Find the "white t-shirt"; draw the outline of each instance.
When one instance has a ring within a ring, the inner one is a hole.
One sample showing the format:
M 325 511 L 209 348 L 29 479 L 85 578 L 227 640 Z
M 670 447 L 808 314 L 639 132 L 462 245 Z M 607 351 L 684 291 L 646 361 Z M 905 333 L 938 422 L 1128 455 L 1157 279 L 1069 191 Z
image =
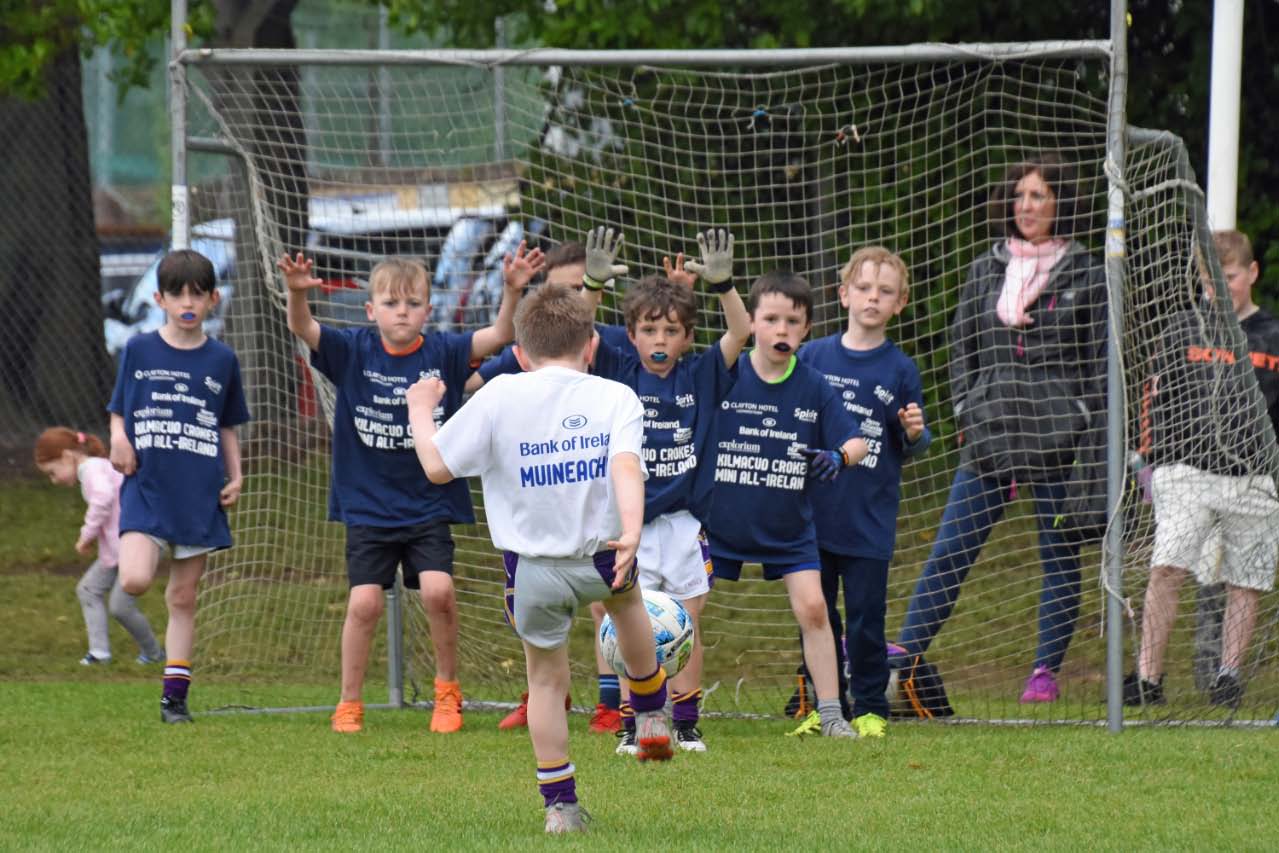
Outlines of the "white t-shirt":
M 530 372 L 493 377 L 435 435 L 435 444 L 447 468 L 455 477 L 480 476 L 488 525 L 494 547 L 526 556 L 556 558 L 585 558 L 603 549 L 622 532 L 608 462 L 620 453 L 632 453 L 641 458 L 643 408 L 634 391 L 620 383 L 555 365 Z

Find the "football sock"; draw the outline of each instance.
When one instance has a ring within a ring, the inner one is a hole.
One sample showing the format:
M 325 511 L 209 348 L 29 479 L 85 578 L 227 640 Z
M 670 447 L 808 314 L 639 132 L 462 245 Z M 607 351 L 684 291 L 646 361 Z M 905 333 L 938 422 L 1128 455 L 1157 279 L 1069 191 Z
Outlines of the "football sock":
M 634 733 L 636 730 L 636 722 L 634 710 L 629 702 L 622 702 L 620 705 L 620 711 L 623 727 L 627 731 Z
M 544 804 L 548 807 L 556 803 L 577 803 L 575 785 L 575 766 L 566 758 L 564 759 L 538 763 L 537 775 L 540 792 L 544 799 Z
M 655 671 L 648 676 L 640 678 L 627 678 L 630 691 L 630 703 L 637 714 L 661 711 L 665 706 L 667 695 L 666 674 L 663 668 L 658 666 Z
M 191 666 L 188 660 L 169 659 L 166 663 L 163 680 L 163 697 L 185 701 L 191 683 Z
M 840 703 L 838 699 L 818 700 L 817 707 L 823 726 L 838 720 L 843 720 Z
M 598 674 L 599 703 L 610 709 L 618 709 L 621 702 L 621 694 L 619 677 L 614 674 Z
M 673 695 L 673 708 L 672 717 L 675 722 L 697 723 L 699 719 L 699 704 L 704 692 L 699 688 L 683 693 L 677 693 Z

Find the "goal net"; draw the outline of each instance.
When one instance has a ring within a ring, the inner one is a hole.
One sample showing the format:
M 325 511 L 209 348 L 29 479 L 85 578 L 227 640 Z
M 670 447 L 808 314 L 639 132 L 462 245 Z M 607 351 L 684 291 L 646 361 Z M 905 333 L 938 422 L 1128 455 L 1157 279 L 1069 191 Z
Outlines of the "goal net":
M 193 190 L 193 222 L 231 222 L 235 252 L 234 289 L 225 332 L 241 359 L 255 421 L 246 430 L 246 486 L 232 520 L 237 546 L 214 559 L 201 594 L 199 656 L 215 705 L 332 703 L 336 694 L 346 586 L 342 526 L 325 521 L 333 392 L 286 331 L 276 257 L 300 250 L 315 258 L 326 285 L 311 303 L 320 321 L 340 326 L 365 323 L 363 286 L 371 265 L 392 253 L 425 258 L 433 274 L 433 328 L 462 329 L 488 323 L 500 294 L 500 257 L 523 239 L 550 249 L 601 223 L 625 232 L 625 260 L 635 278 L 661 270 L 662 257 L 696 250 L 694 234 L 712 225 L 734 231 L 739 290 L 768 270 L 790 267 L 810 280 L 817 298 L 812 338 L 837 333 L 847 324 L 837 296 L 838 272 L 856 247 L 880 243 L 900 253 L 911 273 L 910 303 L 888 332 L 920 368 L 933 446 L 906 466 L 889 585 L 887 637 L 909 637 L 940 671 L 959 717 L 986 720 L 1089 721 L 1104 719 L 1104 594 L 1098 543 L 1070 544 L 1057 517 L 1071 472 L 1086 485 L 1101 469 L 1069 464 L 1086 437 L 1104 429 L 1104 296 L 1089 309 L 1065 303 L 1097 293 L 1083 286 L 1060 297 L 1068 319 L 1053 323 L 1063 348 L 1054 354 L 1034 324 L 970 333 L 951 321 L 972 287 L 972 270 L 1006 235 L 990 205 L 1010 166 L 1040 151 L 1065 163 L 1057 234 L 1069 234 L 1098 282 L 1105 247 L 1107 60 L 1096 44 L 929 48 L 805 65 L 759 53 L 734 65 L 575 64 L 534 58 L 504 65 L 483 54 L 307 55 L 307 62 L 194 59 L 187 63 L 191 157 L 224 172 Z M 1129 280 L 1122 301 L 1126 458 L 1140 447 L 1143 393 L 1174 314 L 1198 317 L 1212 344 L 1248 361 L 1241 331 L 1199 301 L 1201 268 L 1221 282 L 1190 176 L 1179 171 L 1178 144 L 1162 139 L 1134 146 L 1123 181 L 1131 207 Z M 797 682 L 799 634 L 782 588 L 748 567 L 742 582 L 717 584 L 704 611 L 706 712 L 780 715 Z M 502 614 L 503 568 L 488 539 L 480 494 L 473 489 L 479 524 L 455 528 L 462 684 L 468 700 L 515 701 L 523 688 L 523 655 Z M 1223 452 L 1251 439 L 1248 464 L 1269 476 L 1275 452 L 1255 382 L 1235 370 L 1247 417 L 1210 419 L 1185 430 L 1209 429 Z M 1194 619 L 1182 616 L 1168 651 L 1166 718 L 1186 719 L 1218 713 L 1189 681 Z M 1273 713 L 1274 600 L 1266 595 L 1248 655 L 1243 715 Z M 1153 540 L 1151 511 L 1131 489 L 1124 495 L 1126 595 L 1138 619 Z M 407 699 L 429 699 L 434 665 L 422 607 L 410 594 L 403 599 Z M 1068 446 L 1051 474 L 990 463 L 1003 435 L 1017 448 L 1065 432 Z M 576 703 L 595 703 L 591 621 L 581 614 L 571 640 Z M 995 401 L 983 422 L 955 418 L 952 382 Z M 1056 702 L 1019 702 L 1036 663 L 1056 669 Z M 956 367 L 961 352 L 975 365 L 1009 363 L 1016 389 Z M 931 559 L 934 543 L 962 533 L 963 566 Z M 699 345 L 722 328 L 713 299 L 704 299 Z M 1018 357 L 1048 352 L 1031 389 Z M 1223 380 L 1202 390 L 1214 402 L 1233 393 Z M 621 322 L 608 298 L 602 321 Z M 928 595 L 911 601 L 924 573 Z M 1125 644 L 1135 654 L 1138 621 Z M 1230 310 L 1221 286 L 1215 308 Z

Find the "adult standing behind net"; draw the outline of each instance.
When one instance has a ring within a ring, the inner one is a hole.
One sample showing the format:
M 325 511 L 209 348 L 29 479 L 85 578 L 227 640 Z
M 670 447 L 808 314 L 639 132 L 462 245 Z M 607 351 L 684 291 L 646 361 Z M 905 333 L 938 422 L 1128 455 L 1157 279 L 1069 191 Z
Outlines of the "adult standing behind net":
M 949 330 L 951 395 L 960 433 L 961 457 L 931 554 L 912 596 L 899 641 L 908 656 L 923 655 L 950 615 L 963 583 L 991 531 L 1020 489 L 1033 495 L 1043 582 L 1038 614 L 1038 643 L 1031 674 L 1020 698 L 1022 703 L 1055 701 L 1060 693 L 1056 678 L 1072 636 L 1079 608 L 1081 580 L 1078 538 L 1054 524 L 1066 494 L 1066 483 L 1081 435 L 1104 426 L 1106 298 L 1103 262 L 1073 238 L 1086 222 L 1078 205 L 1075 171 L 1052 154 L 1040 154 L 1011 167 L 991 195 L 991 222 L 1001 237 L 972 264 Z

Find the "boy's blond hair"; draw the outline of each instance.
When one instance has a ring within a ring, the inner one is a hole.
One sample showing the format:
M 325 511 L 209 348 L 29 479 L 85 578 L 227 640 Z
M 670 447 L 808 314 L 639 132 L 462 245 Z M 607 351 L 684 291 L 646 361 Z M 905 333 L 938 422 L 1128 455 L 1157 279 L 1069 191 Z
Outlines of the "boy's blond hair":
M 429 275 L 425 263 L 416 259 L 390 256 L 373 267 L 369 279 L 369 293 L 372 298 L 383 291 L 394 297 L 403 297 L 422 292 L 429 298 Z
M 1254 262 L 1255 258 L 1250 240 L 1246 234 L 1237 230 L 1221 230 L 1213 232 L 1213 241 L 1220 262 L 1223 266 L 1233 264 L 1243 267 L 1248 267 Z
M 594 334 L 593 311 L 589 304 L 572 288 L 561 285 L 544 285 L 532 291 L 520 301 L 514 317 L 516 342 L 527 357 L 537 361 L 572 356 L 580 352 Z
M 909 271 L 902 259 L 890 250 L 881 246 L 866 246 L 856 250 L 841 271 L 840 276 L 841 285 L 847 285 L 852 283 L 864 263 L 870 262 L 877 267 L 883 264 L 887 264 L 897 272 L 902 284 L 902 290 L 901 294 L 904 298 L 908 294 L 909 286 Z

